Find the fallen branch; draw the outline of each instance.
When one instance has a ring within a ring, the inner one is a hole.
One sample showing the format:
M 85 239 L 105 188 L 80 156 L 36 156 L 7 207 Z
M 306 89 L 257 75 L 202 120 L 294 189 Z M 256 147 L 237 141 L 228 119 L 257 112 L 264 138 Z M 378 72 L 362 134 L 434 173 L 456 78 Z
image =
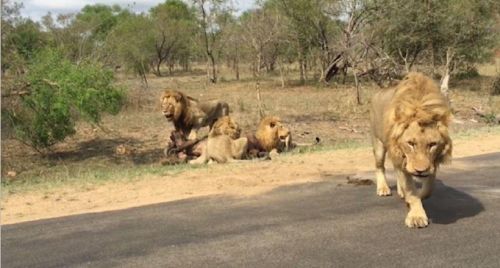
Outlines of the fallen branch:
M 57 87 L 58 88 L 60 87 L 59 84 L 53 81 L 51 81 L 47 79 L 42 79 L 42 81 L 49 85 L 53 87 Z

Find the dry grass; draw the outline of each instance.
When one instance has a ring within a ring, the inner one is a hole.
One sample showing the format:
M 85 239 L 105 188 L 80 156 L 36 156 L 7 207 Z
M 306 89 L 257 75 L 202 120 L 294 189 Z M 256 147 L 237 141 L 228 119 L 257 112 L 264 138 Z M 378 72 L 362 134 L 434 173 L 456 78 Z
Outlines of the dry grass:
M 77 134 L 54 147 L 52 153 L 44 157 L 15 141 L 10 139 L 2 139 L 2 174 L 6 175 L 8 171 L 14 171 L 18 174 L 13 178 L 2 176 L 2 182 L 8 189 L 16 186 L 41 182 L 51 184 L 64 183 L 68 181 L 93 180 L 97 181 L 120 176 L 136 177 L 145 172 L 168 172 L 182 170 L 191 167 L 163 167 L 158 163 L 168 139 L 172 126 L 164 119 L 159 111 L 158 97 L 165 88 L 181 90 L 193 97 L 206 100 L 219 99 L 227 101 L 232 109 L 232 113 L 246 132 L 253 132 L 258 122 L 258 114 L 256 92 L 256 84 L 249 74 L 244 74 L 241 81 L 230 80 L 234 75 L 224 70 L 221 76 L 225 82 L 214 85 L 207 83 L 203 72 L 199 71 L 191 73 L 178 73 L 173 76 L 158 78 L 149 76 L 149 89 L 144 89 L 139 80 L 121 75 L 119 82 L 129 87 L 129 100 L 123 112 L 116 116 L 105 116 L 100 129 L 81 122 L 77 127 Z M 320 137 L 325 150 L 348 144 L 368 144 L 368 100 L 378 88 L 368 82 L 362 84 L 362 106 L 355 103 L 355 93 L 351 84 L 344 85 L 333 82 L 329 85 L 313 83 L 300 85 L 295 81 L 288 82 L 287 86 L 282 88 L 278 76 L 268 76 L 260 78 L 260 87 L 266 114 L 280 116 L 293 132 L 294 140 L 298 142 L 312 142 L 316 137 Z M 492 77 L 482 77 L 477 79 L 453 84 L 452 103 L 456 118 L 463 123 L 455 124 L 455 130 L 460 131 L 487 125 L 473 113 L 471 107 L 478 107 L 487 111 L 497 109 L 498 99 L 494 99 L 487 94 L 487 86 Z M 129 153 L 122 155 L 116 154 L 116 148 L 119 144 L 125 146 Z M 291 72 L 287 75 L 293 78 L 296 73 Z

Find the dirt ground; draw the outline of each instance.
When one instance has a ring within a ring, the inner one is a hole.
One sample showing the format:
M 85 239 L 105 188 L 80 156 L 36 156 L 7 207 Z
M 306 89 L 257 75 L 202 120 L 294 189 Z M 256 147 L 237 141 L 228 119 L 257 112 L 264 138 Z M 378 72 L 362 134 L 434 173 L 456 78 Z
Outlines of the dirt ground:
M 2 211 L 1 224 L 7 224 L 84 213 L 97 212 L 122 209 L 156 203 L 212 195 L 228 195 L 241 197 L 263 193 L 280 186 L 328 180 L 337 180 L 339 187 L 356 187 L 349 183 L 359 174 L 373 171 L 373 158 L 369 147 L 365 146 L 357 149 L 346 149 L 287 155 L 271 161 L 251 161 L 241 164 L 213 165 L 176 174 L 149 175 L 136 181 L 126 182 L 109 182 L 93 186 L 85 189 L 70 187 L 62 187 L 53 192 L 34 191 L 9 195 L 2 200 Z M 454 157 L 457 158 L 500 151 L 500 133 L 495 131 L 471 138 L 461 138 L 454 141 Z M 464 169 L 470 169 L 474 167 L 460 167 Z
M 99 127 L 81 122 L 77 124 L 76 134 L 56 145 L 43 157 L 32 149 L 9 137 L 9 131 L 2 126 L 2 185 L 8 188 L 12 185 L 32 184 L 34 182 L 49 182 L 71 180 L 87 176 L 100 176 L 116 170 L 146 168 L 157 165 L 168 140 L 169 134 L 173 128 L 160 113 L 159 100 L 162 90 L 167 88 L 181 90 L 191 96 L 203 100 L 222 99 L 231 106 L 231 114 L 246 133 L 254 131 L 258 123 L 258 107 L 256 93 L 257 82 L 249 78 L 238 81 L 221 82 L 215 85 L 207 84 L 205 75 L 196 73 L 189 73 L 160 78 L 150 77 L 148 89 L 143 88 L 137 79 L 122 75 L 118 77 L 119 83 L 128 87 L 128 100 L 123 111 L 116 116 L 105 116 Z M 328 85 L 312 83 L 300 86 L 293 80 L 287 83 L 286 87 L 282 88 L 278 77 L 263 77 L 259 83 L 265 114 L 280 116 L 292 131 L 294 141 L 301 143 L 309 143 L 320 137 L 323 145 L 334 146 L 347 142 L 367 142 L 369 99 L 378 88 L 367 80 L 362 83 L 362 104 L 358 106 L 351 81 L 344 84 L 334 81 Z M 453 127 L 455 131 L 480 128 L 488 124 L 486 120 L 476 115 L 471 108 L 475 107 L 487 113 L 493 112 L 500 113 L 500 96 L 492 97 L 487 91 L 493 76 L 484 76 L 452 85 L 451 99 L 456 121 Z M 121 154 L 117 153 L 117 148 L 125 148 L 125 153 Z M 8 177 L 8 173 L 17 175 Z
M 163 168 L 160 163 L 172 127 L 160 113 L 159 97 L 164 89 L 177 89 L 201 100 L 222 99 L 230 104 L 231 114 L 246 133 L 254 131 L 258 123 L 257 82 L 250 77 L 244 77 L 239 81 L 231 80 L 229 73 L 221 77 L 221 82 L 215 85 L 207 83 L 203 72 L 177 73 L 168 77 L 149 77 L 149 88 L 145 89 L 137 79 L 121 74 L 118 78 L 119 84 L 126 86 L 128 99 L 123 111 L 116 116 L 105 116 L 99 126 L 78 122 L 75 135 L 56 145 L 43 156 L 9 136 L 9 130 L 2 125 L 1 157 L 2 191 L 1 223 L 11 223 L 88 212 L 109 210 L 198 196 L 217 194 L 246 195 L 260 193 L 282 185 L 336 178 L 340 175 L 371 170 L 372 159 L 368 148 L 352 150 L 331 150 L 346 145 L 368 144 L 368 121 L 369 99 L 379 88 L 368 81 L 362 81 L 361 93 L 362 105 L 357 104 L 352 81 L 347 80 L 346 85 L 334 80 L 328 85 L 311 82 L 303 86 L 291 78 L 283 89 L 277 76 L 262 77 L 258 84 L 263 99 L 262 104 L 266 114 L 279 116 L 292 131 L 294 141 L 301 143 L 311 143 L 319 136 L 322 145 L 330 151 L 293 154 L 271 162 L 192 168 Z M 452 129 L 452 133 L 461 133 L 488 126 L 487 120 L 474 113 L 473 107 L 488 113 L 500 113 L 500 96 L 490 96 L 488 91 L 493 75 L 486 74 L 478 78 L 452 83 L 450 97 L 455 120 Z M 467 152 L 481 153 L 498 147 L 498 136 L 491 136 L 495 142 L 483 139 L 485 146 L 472 142 L 458 146 L 455 156 L 462 156 Z

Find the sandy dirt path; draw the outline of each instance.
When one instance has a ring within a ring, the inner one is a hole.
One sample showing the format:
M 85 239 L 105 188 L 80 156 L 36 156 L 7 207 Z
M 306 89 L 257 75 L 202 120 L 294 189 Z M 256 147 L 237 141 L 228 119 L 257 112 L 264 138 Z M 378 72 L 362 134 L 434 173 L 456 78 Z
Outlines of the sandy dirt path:
M 215 165 L 205 168 L 184 171 L 174 175 L 149 175 L 134 181 L 111 182 L 87 187 L 65 187 L 57 188 L 49 194 L 40 191 L 12 194 L 2 198 L 1 224 L 7 224 L 85 213 L 115 210 L 189 198 L 213 195 L 249 196 L 266 192 L 280 186 L 328 180 L 337 180 L 341 183 L 346 183 L 346 176 L 356 174 L 369 172 L 373 170 L 373 159 L 370 146 L 365 148 L 340 150 L 283 156 L 273 161 L 251 162 L 241 164 Z M 500 152 L 500 133 L 489 133 L 468 140 L 460 139 L 454 141 L 454 157 L 457 158 L 495 152 Z

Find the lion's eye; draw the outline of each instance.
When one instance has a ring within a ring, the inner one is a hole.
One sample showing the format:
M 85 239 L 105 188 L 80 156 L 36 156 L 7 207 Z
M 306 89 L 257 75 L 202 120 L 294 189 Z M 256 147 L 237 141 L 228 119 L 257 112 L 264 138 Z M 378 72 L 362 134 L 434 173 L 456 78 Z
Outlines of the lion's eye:
M 273 128 L 276 126 L 275 123 L 270 123 L 270 127 Z
M 416 144 L 414 143 L 416 142 L 410 141 L 407 142 L 408 146 L 411 146 L 409 147 L 414 148 Z
M 428 144 L 428 147 L 431 149 L 435 147 L 436 145 L 437 147 L 437 143 L 436 142 L 432 142 Z

